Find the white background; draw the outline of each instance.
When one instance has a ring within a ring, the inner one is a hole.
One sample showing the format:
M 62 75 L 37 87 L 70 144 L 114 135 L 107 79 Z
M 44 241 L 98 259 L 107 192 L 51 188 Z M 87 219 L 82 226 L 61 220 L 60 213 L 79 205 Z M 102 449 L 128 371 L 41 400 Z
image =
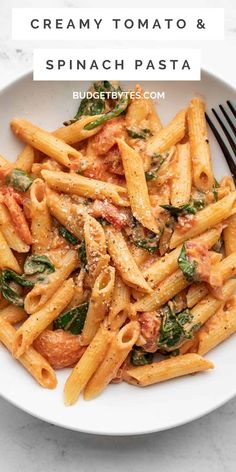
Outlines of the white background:
M 210 472 L 234 472 L 236 467 L 236 399 L 204 418 L 173 430 L 147 436 L 122 438 L 110 438 L 86 435 L 68 431 L 49 425 L 27 415 L 0 399 L 0 472 L 7 472 L 69 472 Z M 218 41 L 197 44 L 193 40 L 190 47 L 203 47 L 203 65 L 226 80 L 236 85 L 235 63 L 236 39 L 236 10 L 233 10 L 235 0 L 220 1 L 216 0 L 181 0 L 181 7 L 226 7 L 226 37 L 224 42 Z M 31 68 L 32 60 L 31 52 L 32 44 L 23 41 L 17 42 L 10 41 L 10 7 L 20 7 L 20 0 L 1 0 L 0 7 L 0 87 Z M 98 1 L 53 0 L 23 0 L 22 7 L 75 7 L 84 6 L 89 7 L 98 6 Z M 119 6 L 157 6 L 157 0 L 133 1 L 119 0 Z M 159 0 L 158 6 L 176 7 L 176 1 Z M 100 0 L 99 4 L 105 8 L 113 3 Z M 118 48 L 126 47 L 126 44 L 120 41 L 114 44 Z M 80 42 L 77 47 L 87 47 L 85 43 Z M 90 47 L 98 47 L 98 43 L 91 42 Z M 67 42 L 67 47 L 75 47 L 74 43 Z M 154 43 L 147 42 L 147 47 L 155 47 Z M 48 42 L 48 47 L 55 47 L 55 43 Z M 57 47 L 64 47 L 65 43 L 57 43 Z M 36 42 L 35 47 L 42 47 L 42 43 Z M 143 43 L 131 46 L 144 47 Z M 161 48 L 169 45 L 162 42 Z M 99 47 L 107 46 L 104 41 Z

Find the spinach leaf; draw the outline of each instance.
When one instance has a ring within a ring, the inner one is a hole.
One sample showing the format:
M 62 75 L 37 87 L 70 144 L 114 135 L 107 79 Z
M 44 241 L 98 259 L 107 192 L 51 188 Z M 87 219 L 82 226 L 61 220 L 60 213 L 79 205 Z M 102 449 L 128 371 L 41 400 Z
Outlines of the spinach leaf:
M 178 207 L 171 205 L 160 205 L 160 207 L 168 211 L 172 217 L 173 216 L 177 221 L 178 216 L 185 214 L 196 214 L 197 211 L 194 206 L 188 203 L 189 204 L 180 205 L 182 206 Z
M 197 211 L 199 211 L 203 209 L 204 207 L 205 209 L 206 203 L 204 197 L 204 195 L 203 195 L 198 199 L 193 199 L 192 198 L 191 203 L 196 210 Z
M 187 256 L 185 244 L 183 244 L 180 254 L 178 258 L 178 263 L 179 267 L 183 273 L 187 281 L 191 282 L 196 281 L 198 280 L 197 273 L 197 262 L 195 261 L 190 261 Z
M 54 322 L 54 329 L 62 329 L 66 331 L 70 331 L 73 334 L 77 335 L 81 333 L 83 329 L 84 323 L 87 315 L 89 304 L 90 303 L 86 302 L 60 315 Z
M 11 173 L 7 178 L 6 180 L 6 184 L 13 187 L 14 189 L 19 190 L 24 192 L 27 191 L 33 182 L 33 178 L 26 172 L 20 169 L 13 169 Z
M 32 255 L 27 257 L 24 264 L 24 273 L 27 275 L 32 275 L 45 272 L 50 273 L 54 272 L 55 271 L 55 267 L 54 266 L 48 257 L 44 255 L 40 255 L 34 254 Z
M 64 122 L 64 125 L 69 125 L 75 122 L 83 115 L 87 115 L 91 116 L 104 113 L 103 116 L 85 125 L 84 129 L 89 130 L 93 129 L 98 126 L 119 115 L 125 111 L 128 105 L 129 99 L 126 93 L 124 96 L 119 86 L 116 90 L 109 81 L 98 81 L 93 84 L 93 88 L 99 95 L 99 97 L 84 98 L 81 102 L 77 113 L 73 119 L 68 121 Z M 104 114 L 106 101 L 107 98 L 110 98 L 110 93 L 115 91 L 118 96 L 116 103 L 113 109 Z
M 59 234 L 66 239 L 66 241 L 73 245 L 75 245 L 79 243 L 79 239 L 75 236 L 63 226 L 61 225 L 60 224 L 59 230 Z
M 171 309 L 169 305 L 165 305 L 162 309 L 162 320 L 158 342 L 159 349 L 166 351 L 176 351 L 176 349 L 181 342 L 188 339 L 191 339 L 195 331 L 199 328 L 199 324 L 191 325 L 193 317 L 190 310 L 186 309 L 178 314 L 175 314 Z M 178 356 L 178 351 L 174 354 Z
M 129 136 L 133 139 L 140 139 L 145 140 L 150 136 L 152 136 L 151 130 L 146 128 L 138 130 L 138 131 L 134 129 L 130 128 L 127 128 L 127 132 Z
M 128 96 L 125 95 L 118 99 L 118 100 L 114 108 L 96 120 L 93 121 L 84 126 L 85 131 L 86 130 L 91 130 L 98 126 L 99 126 L 112 119 L 118 116 L 125 111 L 128 106 L 129 100 Z
M 156 236 L 156 235 L 151 237 L 143 239 L 134 239 L 134 241 L 133 241 L 135 245 L 136 246 L 141 248 L 144 249 L 150 253 L 154 253 L 158 250 L 159 246 L 159 237 Z
M 34 285 L 33 281 L 28 280 L 23 276 L 25 275 L 20 275 L 13 271 L 14 270 L 7 269 L 3 270 L 0 276 L 0 290 L 4 298 L 11 303 L 17 306 L 22 307 L 24 306 L 24 302 L 23 297 L 20 296 L 10 285 L 11 282 L 14 282 L 19 285 L 23 287 L 33 287 Z
M 134 347 L 131 352 L 131 362 L 132 364 L 137 366 L 151 364 L 153 360 L 153 354 L 145 351 L 141 348 L 137 347 Z
M 105 107 L 105 97 L 100 95 L 98 97 L 94 97 L 86 98 L 82 99 L 81 103 L 80 103 L 78 111 L 73 119 L 64 122 L 64 125 L 69 125 L 79 120 L 81 116 L 91 116 L 104 113 Z M 107 80 L 102 82 L 95 82 L 93 85 L 93 89 L 100 94 L 111 90 L 111 85 Z
M 218 200 L 218 192 L 216 188 L 214 186 L 213 188 L 213 193 L 214 201 L 217 202 Z
M 158 172 L 164 162 L 165 161 L 169 154 L 167 152 L 166 155 L 155 153 L 154 153 L 151 158 L 152 162 L 152 167 L 150 171 L 145 172 L 145 177 L 147 182 L 148 181 L 155 180 L 157 177 Z
M 81 243 L 79 248 L 78 249 L 78 253 L 81 264 L 85 269 L 87 264 L 87 263 L 86 246 L 85 241 L 84 239 Z
M 218 190 L 217 190 L 220 186 L 219 182 L 214 178 L 214 180 L 213 191 L 212 189 L 213 193 L 214 201 L 217 202 L 218 200 Z

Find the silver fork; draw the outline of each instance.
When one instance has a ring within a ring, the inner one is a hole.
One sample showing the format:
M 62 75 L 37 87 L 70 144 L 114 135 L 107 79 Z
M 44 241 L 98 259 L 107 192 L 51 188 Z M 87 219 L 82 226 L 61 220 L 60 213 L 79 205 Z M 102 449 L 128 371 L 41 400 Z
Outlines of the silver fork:
M 236 184 L 236 111 L 235 107 L 231 101 L 227 100 L 225 106 L 219 105 L 219 109 L 218 113 L 213 107 L 212 112 L 218 123 L 223 133 L 220 133 L 206 112 L 206 119 L 224 155 Z M 225 124 L 228 123 L 229 127 Z M 224 134 L 226 138 L 225 141 Z M 229 130 L 230 127 L 231 133 Z

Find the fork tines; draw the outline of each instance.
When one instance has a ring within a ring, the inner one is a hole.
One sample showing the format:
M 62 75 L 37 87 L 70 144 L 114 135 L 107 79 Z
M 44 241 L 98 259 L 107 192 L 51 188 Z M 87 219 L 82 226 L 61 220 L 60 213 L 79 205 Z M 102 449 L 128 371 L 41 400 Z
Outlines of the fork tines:
M 226 105 L 227 103 L 228 108 L 221 105 L 219 107 L 220 112 L 217 112 L 213 107 L 212 110 L 213 114 L 218 122 L 219 126 L 223 133 L 220 133 L 206 112 L 206 119 L 225 157 L 231 172 L 236 182 L 236 119 L 236 111 L 235 107 L 231 101 L 227 100 Z M 224 137 L 225 134 L 226 140 Z

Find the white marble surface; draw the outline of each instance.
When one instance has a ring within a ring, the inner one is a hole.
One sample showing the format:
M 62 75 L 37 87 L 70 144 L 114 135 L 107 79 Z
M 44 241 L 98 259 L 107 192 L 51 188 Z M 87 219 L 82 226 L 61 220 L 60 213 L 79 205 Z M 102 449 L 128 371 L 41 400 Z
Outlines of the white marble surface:
M 90 436 L 58 428 L 31 417 L 0 399 L 0 472 L 15 472 L 20 469 L 25 472 L 62 471 L 72 472 L 76 471 L 85 472 L 128 471 L 132 472 L 160 470 L 164 472 L 180 471 L 193 472 L 200 470 L 204 472 L 231 472 L 235 471 L 236 457 L 235 437 L 236 429 L 236 399 L 232 400 L 220 409 L 197 421 L 170 431 L 139 437 L 117 438 Z M 11 7 L 18 6 L 31 7 L 36 6 L 47 7 L 98 6 L 97 2 L 92 1 L 60 0 L 37 1 L 1 0 L 0 7 L 0 88 L 18 75 L 31 68 L 32 44 L 23 41 L 15 42 L 10 39 L 11 34 L 10 23 Z M 195 7 L 226 7 L 226 41 L 201 44 L 203 51 L 203 66 L 218 74 L 235 85 L 236 10 L 233 9 L 235 1 L 200 0 L 196 1 L 183 0 L 180 6 Z M 146 1 L 145 6 L 176 6 L 176 1 Z M 127 0 L 119 0 L 119 6 L 143 6 L 143 2 L 127 2 Z M 102 6 L 112 6 L 111 2 L 103 0 L 98 3 Z M 59 47 L 63 44 L 48 43 L 49 47 Z M 125 43 L 119 42 L 116 47 L 125 47 Z M 90 43 L 90 47 L 98 47 L 98 44 Z M 146 47 L 155 47 L 148 43 Z M 35 48 L 40 45 L 36 41 Z M 79 43 L 81 47 L 87 45 Z M 67 48 L 72 45 L 67 43 Z M 191 43 L 193 47 L 198 45 Z

